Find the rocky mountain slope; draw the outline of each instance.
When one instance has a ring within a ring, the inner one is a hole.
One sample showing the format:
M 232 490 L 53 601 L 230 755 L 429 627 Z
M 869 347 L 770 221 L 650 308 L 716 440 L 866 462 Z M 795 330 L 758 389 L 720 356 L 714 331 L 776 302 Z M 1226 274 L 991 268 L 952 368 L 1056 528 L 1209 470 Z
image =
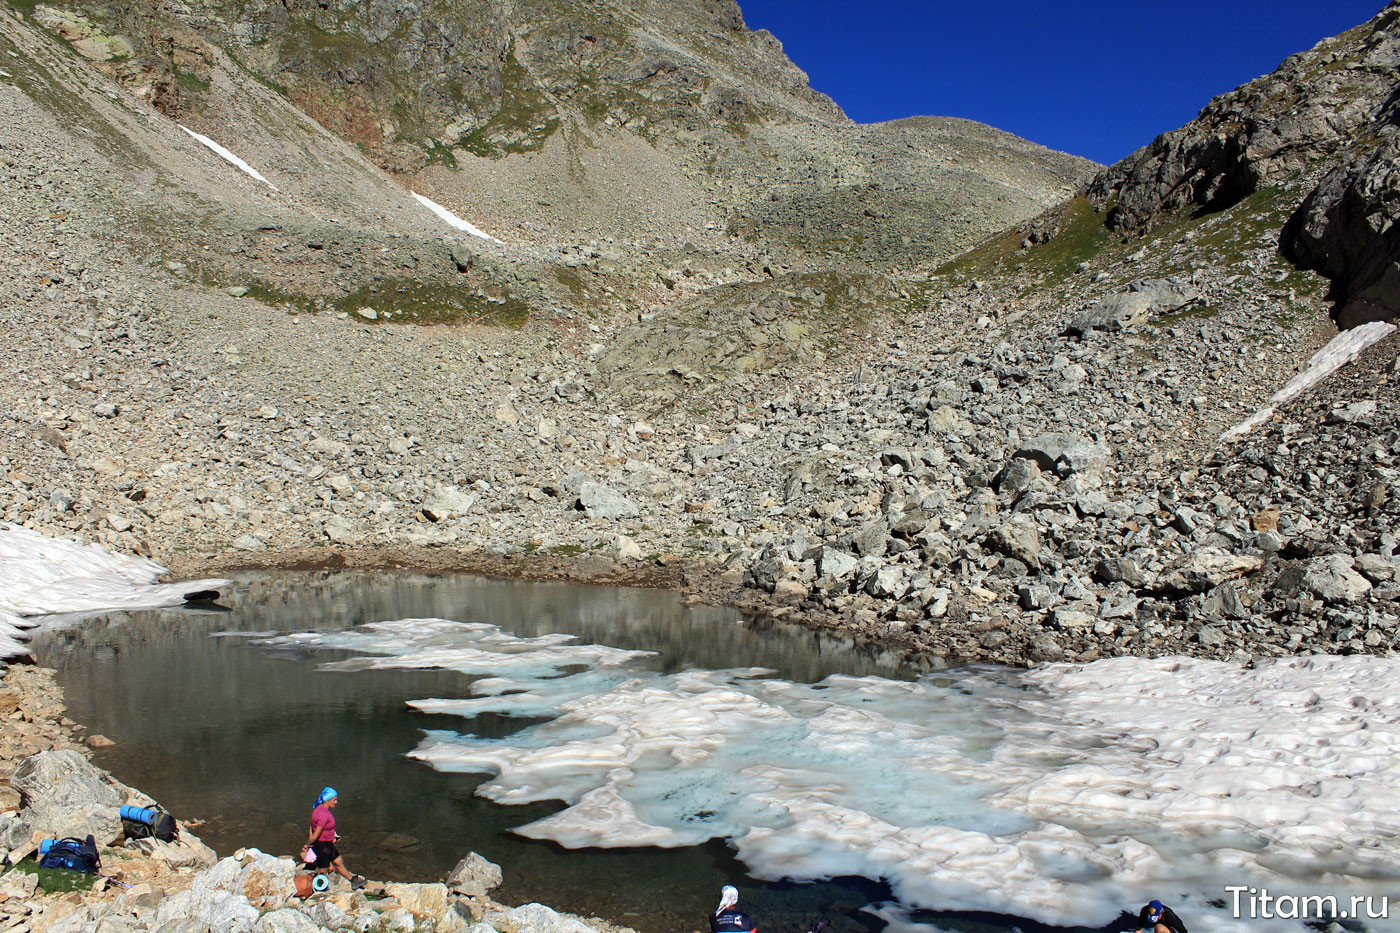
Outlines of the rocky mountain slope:
M 1086 178 L 1093 165 L 967 121 L 922 119 L 858 128 L 826 97 L 813 91 L 770 33 L 749 31 L 734 0 L 655 3 L 633 0 L 383 4 L 371 3 L 289 4 L 248 0 L 168 5 L 86 0 L 33 7 L 32 21 L 62 36 L 124 87 L 163 113 L 220 139 L 244 122 L 246 83 L 254 79 L 418 189 L 450 207 L 461 207 L 508 242 L 556 245 L 607 238 L 675 250 L 687 243 L 732 262 L 766 252 L 791 265 L 814 253 L 828 264 L 836 257 L 888 266 L 942 259 L 1060 199 Z
M 685 104 L 702 139 L 667 143 L 556 106 L 598 145 L 571 149 L 565 118 L 537 150 L 425 166 L 413 180 L 483 197 L 442 200 L 507 243 L 449 232 L 375 163 L 384 153 L 330 135 L 236 55 L 284 42 L 299 7 L 254 36 L 188 17 L 210 69 L 208 106 L 223 105 L 249 145 L 239 147 L 279 191 L 236 171 L 130 95 L 142 42 L 106 76 L 88 66 L 77 43 L 116 33 L 92 10 L 89 35 L 60 40 L 40 9 L 0 18 L 0 202 L 10 223 L 0 234 L 0 324 L 6 340 L 0 518 L 197 568 L 304 560 L 459 567 L 664 582 L 923 653 L 931 665 L 969 657 L 1010 661 L 1184 652 L 1233 657 L 1305 651 L 1390 651 L 1400 619 L 1395 603 L 1393 341 L 1373 345 L 1357 368 L 1293 402 L 1238 445 L 1217 438 L 1260 408 L 1334 333 L 1327 293 L 1384 297 L 1389 267 L 1373 258 L 1394 234 L 1365 198 L 1387 206 L 1391 131 L 1358 115 L 1391 115 L 1396 79 L 1382 76 L 1397 30 L 1394 3 L 1370 22 L 1287 63 L 1096 179 L 1087 191 L 942 264 L 950 207 L 928 215 L 907 267 L 837 237 L 854 208 L 887 239 L 903 236 L 878 187 L 801 185 L 854 152 L 889 179 L 980 140 L 983 183 L 1015 187 L 1019 151 L 996 132 L 941 119 L 854 128 L 789 76 L 746 98 L 760 115 L 742 134 L 723 129 L 718 77 Z M 493 225 L 483 213 L 569 197 L 602 230 L 629 207 L 609 178 L 635 178 L 638 164 L 654 175 L 637 201 L 695 213 L 664 235 L 571 240 L 562 232 L 588 226 L 573 209 Z M 697 62 L 734 43 L 771 58 L 767 41 L 708 20 L 672 57 Z M 776 198 L 738 167 L 761 155 L 794 185 Z M 540 75 L 544 26 L 515 36 L 514 61 Z M 716 174 L 686 175 L 685 151 L 714 136 Z M 1279 246 L 1313 241 L 1325 276 L 1297 268 Z M 1287 115 L 1325 112 L 1338 95 L 1335 136 Z M 815 239 L 777 250 L 773 231 L 806 225 Z M 660 6 L 638 5 L 636 34 L 657 36 Z M 1227 108 L 1267 142 L 1233 143 Z M 589 168 L 581 177 L 552 169 L 573 152 Z M 741 209 L 764 222 L 752 243 L 739 224 Z M 909 153 L 898 165 L 870 156 L 890 144 Z M 767 73 L 742 56 L 729 66 L 739 77 Z M 1234 154 L 1212 162 L 1209 138 Z M 991 230 L 995 212 L 962 226 Z

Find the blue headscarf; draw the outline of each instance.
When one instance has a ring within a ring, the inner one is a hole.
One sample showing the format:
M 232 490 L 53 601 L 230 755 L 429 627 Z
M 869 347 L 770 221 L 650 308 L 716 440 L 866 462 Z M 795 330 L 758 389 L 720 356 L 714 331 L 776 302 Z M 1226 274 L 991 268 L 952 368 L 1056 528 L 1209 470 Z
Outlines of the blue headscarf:
M 337 797 L 338 793 L 330 786 L 326 786 L 320 793 L 317 798 L 314 806 L 319 806 L 333 798 Z

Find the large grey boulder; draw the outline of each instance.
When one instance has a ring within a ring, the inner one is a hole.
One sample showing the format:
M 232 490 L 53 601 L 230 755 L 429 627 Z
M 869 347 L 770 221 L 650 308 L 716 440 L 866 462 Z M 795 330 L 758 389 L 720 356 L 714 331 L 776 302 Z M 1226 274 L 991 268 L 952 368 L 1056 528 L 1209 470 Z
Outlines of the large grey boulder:
M 38 875 L 25 871 L 8 871 L 0 876 L 0 896 L 5 898 L 26 899 L 34 896 L 38 882 Z
M 294 897 L 296 865 L 292 859 L 275 857 L 254 849 L 242 850 L 233 857 L 224 858 L 200 876 L 200 883 L 210 889 L 226 890 L 240 895 L 265 908 L 289 905 Z
M 447 887 L 457 893 L 468 896 L 484 896 L 502 883 L 503 875 L 501 868 L 475 852 L 471 852 L 457 864 L 445 879 Z
M 1131 329 L 1155 316 L 1174 312 L 1198 300 L 1201 294 L 1199 290 L 1187 284 L 1164 282 L 1136 283 L 1130 291 L 1112 295 L 1071 319 L 1065 330 L 1066 336 L 1082 335 L 1092 330 L 1116 333 Z
M 819 551 L 816 560 L 817 571 L 822 582 L 827 585 L 845 578 L 856 569 L 858 562 L 855 557 L 836 548 L 823 546 Z
M 1304 564 L 1291 564 L 1282 571 L 1276 584 L 1276 589 L 1281 595 L 1290 596 L 1303 592 L 1312 593 L 1324 601 L 1350 603 L 1362 599 L 1372 588 L 1371 582 L 1354 570 L 1352 558 L 1344 554 L 1335 554 L 1312 559 Z
M 1094 475 L 1103 470 L 1111 456 L 1110 449 L 1081 436 L 1059 432 L 1053 432 L 1032 437 L 1013 453 L 1013 459 L 1028 459 L 1034 461 L 1043 471 L 1056 471 L 1063 475 L 1083 474 Z
M 507 910 L 506 915 L 507 925 L 514 928 L 518 933 L 597 933 L 596 929 L 576 917 L 563 915 L 544 905 L 535 902 Z
M 166 929 L 166 924 L 179 923 L 188 924 L 184 929 L 199 930 L 209 933 L 253 933 L 261 917 L 261 912 L 244 897 L 228 891 L 201 886 L 198 881 L 191 888 L 163 899 L 156 909 L 154 923 L 150 925 L 158 931 Z
M 1058 640 L 1048 632 L 1040 632 L 1031 637 L 1026 655 L 1034 662 L 1056 662 L 1062 660 L 1064 656 L 1064 649 Z
M 908 593 L 909 585 L 905 569 L 902 565 L 894 564 L 886 564 L 878 569 L 866 584 L 865 591 L 871 595 L 881 599 L 899 599 Z
M 602 483 L 586 482 L 581 485 L 577 502 L 577 508 L 593 518 L 615 519 L 636 517 L 640 510 L 637 504 L 612 487 Z
M 433 522 L 437 522 L 466 515 L 476 503 L 477 497 L 454 486 L 443 485 L 436 488 L 426 499 L 422 509 L 424 516 Z
M 998 476 L 995 484 L 998 491 L 1013 500 L 1030 487 L 1041 474 L 1042 469 L 1034 458 L 1013 458 L 1003 469 Z
M 208 925 L 211 933 L 254 933 L 263 929 L 259 924 L 263 911 L 276 912 L 295 904 L 295 865 L 291 859 L 279 858 L 252 849 L 241 851 L 238 857 L 225 858 L 209 869 L 196 876 L 189 889 L 166 898 L 157 907 L 155 928 L 174 920 L 194 920 Z M 293 926 L 273 926 L 295 933 L 303 928 Z
M 301 911 L 290 908 L 282 908 L 263 915 L 256 928 L 257 933 L 321 933 L 322 927 Z
M 1261 556 L 1246 554 L 1237 554 L 1214 547 L 1202 547 L 1177 562 L 1158 578 L 1155 588 L 1159 591 L 1186 593 L 1203 593 L 1225 582 L 1259 570 L 1265 562 Z
M 385 886 L 386 893 L 417 918 L 421 919 L 443 917 L 448 911 L 448 887 L 441 883 L 418 884 L 400 883 L 390 883 Z
M 362 537 L 357 525 L 351 520 L 341 515 L 335 515 L 326 521 L 322 529 L 328 539 L 335 544 L 350 545 L 358 543 Z
M 888 548 L 890 535 L 888 526 L 881 518 L 866 524 L 857 530 L 840 538 L 837 545 L 850 548 L 862 557 L 883 555 Z
M 174 868 L 207 868 L 217 863 L 217 855 L 213 850 L 187 831 L 182 829 L 178 837 L 170 841 L 163 841 L 152 837 L 136 840 L 128 840 L 125 847 L 137 851 L 156 861 L 163 862 Z
M 23 820 L 29 829 L 57 837 L 94 835 L 99 844 L 110 844 L 122 834 L 118 808 L 128 800 L 127 789 L 117 783 L 73 749 L 42 752 L 23 760 L 15 770 L 10 782 L 21 798 Z
M 1034 520 L 1028 515 L 1023 513 L 1014 516 L 1004 522 L 989 535 L 989 545 L 999 552 L 1022 562 L 1032 569 L 1039 569 L 1040 565 L 1041 538 L 1039 529 Z

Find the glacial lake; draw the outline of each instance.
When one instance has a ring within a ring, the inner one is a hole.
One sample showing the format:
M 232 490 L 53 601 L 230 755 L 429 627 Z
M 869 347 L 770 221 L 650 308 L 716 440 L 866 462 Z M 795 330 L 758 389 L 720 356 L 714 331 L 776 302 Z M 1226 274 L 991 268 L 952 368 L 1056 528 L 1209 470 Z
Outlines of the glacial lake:
M 93 755 L 98 764 L 151 795 L 179 817 L 205 820 L 193 830 L 223 856 L 244 845 L 289 855 L 304 842 L 311 802 L 324 784 L 341 793 L 337 814 L 347 866 L 374 879 L 438 880 L 470 850 L 501 864 L 506 880 L 495 896 L 507 903 L 541 902 L 657 933 L 702 929 L 723 883 L 741 886 L 744 906 L 769 929 L 798 930 L 825 916 L 840 930 L 881 929 L 885 923 L 860 909 L 887 894 L 879 884 L 863 882 L 800 884 L 754 882 L 723 840 L 679 849 L 571 849 L 514 835 L 510 830 L 561 809 L 557 802 L 505 807 L 474 795 L 486 775 L 443 773 L 406 757 L 427 731 L 453 724 L 405 705 L 415 697 L 465 698 L 475 677 L 445 670 L 320 671 L 317 667 L 351 652 L 260 647 L 228 633 L 333 632 L 383 620 L 425 618 L 491 621 L 522 637 L 566 633 L 590 643 L 660 652 L 643 665 L 662 673 L 690 668 L 767 667 L 783 678 L 812 683 L 834 673 L 900 678 L 915 676 L 894 658 L 789 625 L 743 619 L 734 610 L 684 605 L 675 594 L 650 590 L 448 576 L 333 572 L 241 574 L 219 601 L 224 609 L 121 612 L 61 624 L 34 641 L 40 663 L 57 670 L 71 718 L 118 743 Z M 540 720 L 484 714 L 456 727 L 481 735 L 507 735 Z
M 1027 672 L 985 666 L 927 672 L 847 639 L 683 601 L 662 591 L 405 573 L 241 573 L 216 606 L 50 620 L 33 644 L 40 663 L 56 669 L 72 718 L 117 743 L 93 756 L 120 779 L 151 794 L 224 856 L 243 846 L 289 856 L 305 841 L 311 806 L 322 785 L 338 789 L 341 848 L 350 869 L 381 880 L 437 881 L 471 850 L 502 866 L 505 880 L 494 896 L 508 904 L 536 901 L 655 933 L 704 930 L 722 884 L 734 884 L 764 933 L 800 933 L 824 917 L 836 932 L 1131 930 L 1128 910 L 1155 896 L 1174 904 L 1193 931 L 1256 929 L 1229 916 L 1221 884 L 1267 885 L 1302 894 L 1377 895 L 1400 877 L 1375 841 L 1375 816 L 1391 786 L 1385 772 L 1352 777 L 1357 759 L 1391 767 L 1383 752 L 1400 723 L 1385 694 L 1369 695 L 1375 662 L 1330 659 L 1243 671 L 1211 662 L 1129 659 Z M 1303 930 L 1297 922 L 1273 922 L 1267 930 Z M 1395 929 L 1388 920 L 1353 927 Z

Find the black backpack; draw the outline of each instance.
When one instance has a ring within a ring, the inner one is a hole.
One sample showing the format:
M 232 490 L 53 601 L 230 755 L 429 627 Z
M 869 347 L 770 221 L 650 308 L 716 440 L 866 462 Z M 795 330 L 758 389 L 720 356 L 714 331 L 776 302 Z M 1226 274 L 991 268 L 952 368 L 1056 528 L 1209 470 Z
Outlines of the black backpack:
M 162 810 L 158 810 L 154 822 L 149 825 L 141 821 L 122 819 L 123 832 L 127 839 L 140 839 L 153 837 L 166 842 L 173 841 L 178 834 L 178 827 L 174 818 L 168 813 Z
M 100 860 L 94 836 L 90 834 L 84 840 L 73 836 L 55 841 L 39 861 L 40 868 L 65 869 L 87 874 L 95 873 L 100 870 Z

